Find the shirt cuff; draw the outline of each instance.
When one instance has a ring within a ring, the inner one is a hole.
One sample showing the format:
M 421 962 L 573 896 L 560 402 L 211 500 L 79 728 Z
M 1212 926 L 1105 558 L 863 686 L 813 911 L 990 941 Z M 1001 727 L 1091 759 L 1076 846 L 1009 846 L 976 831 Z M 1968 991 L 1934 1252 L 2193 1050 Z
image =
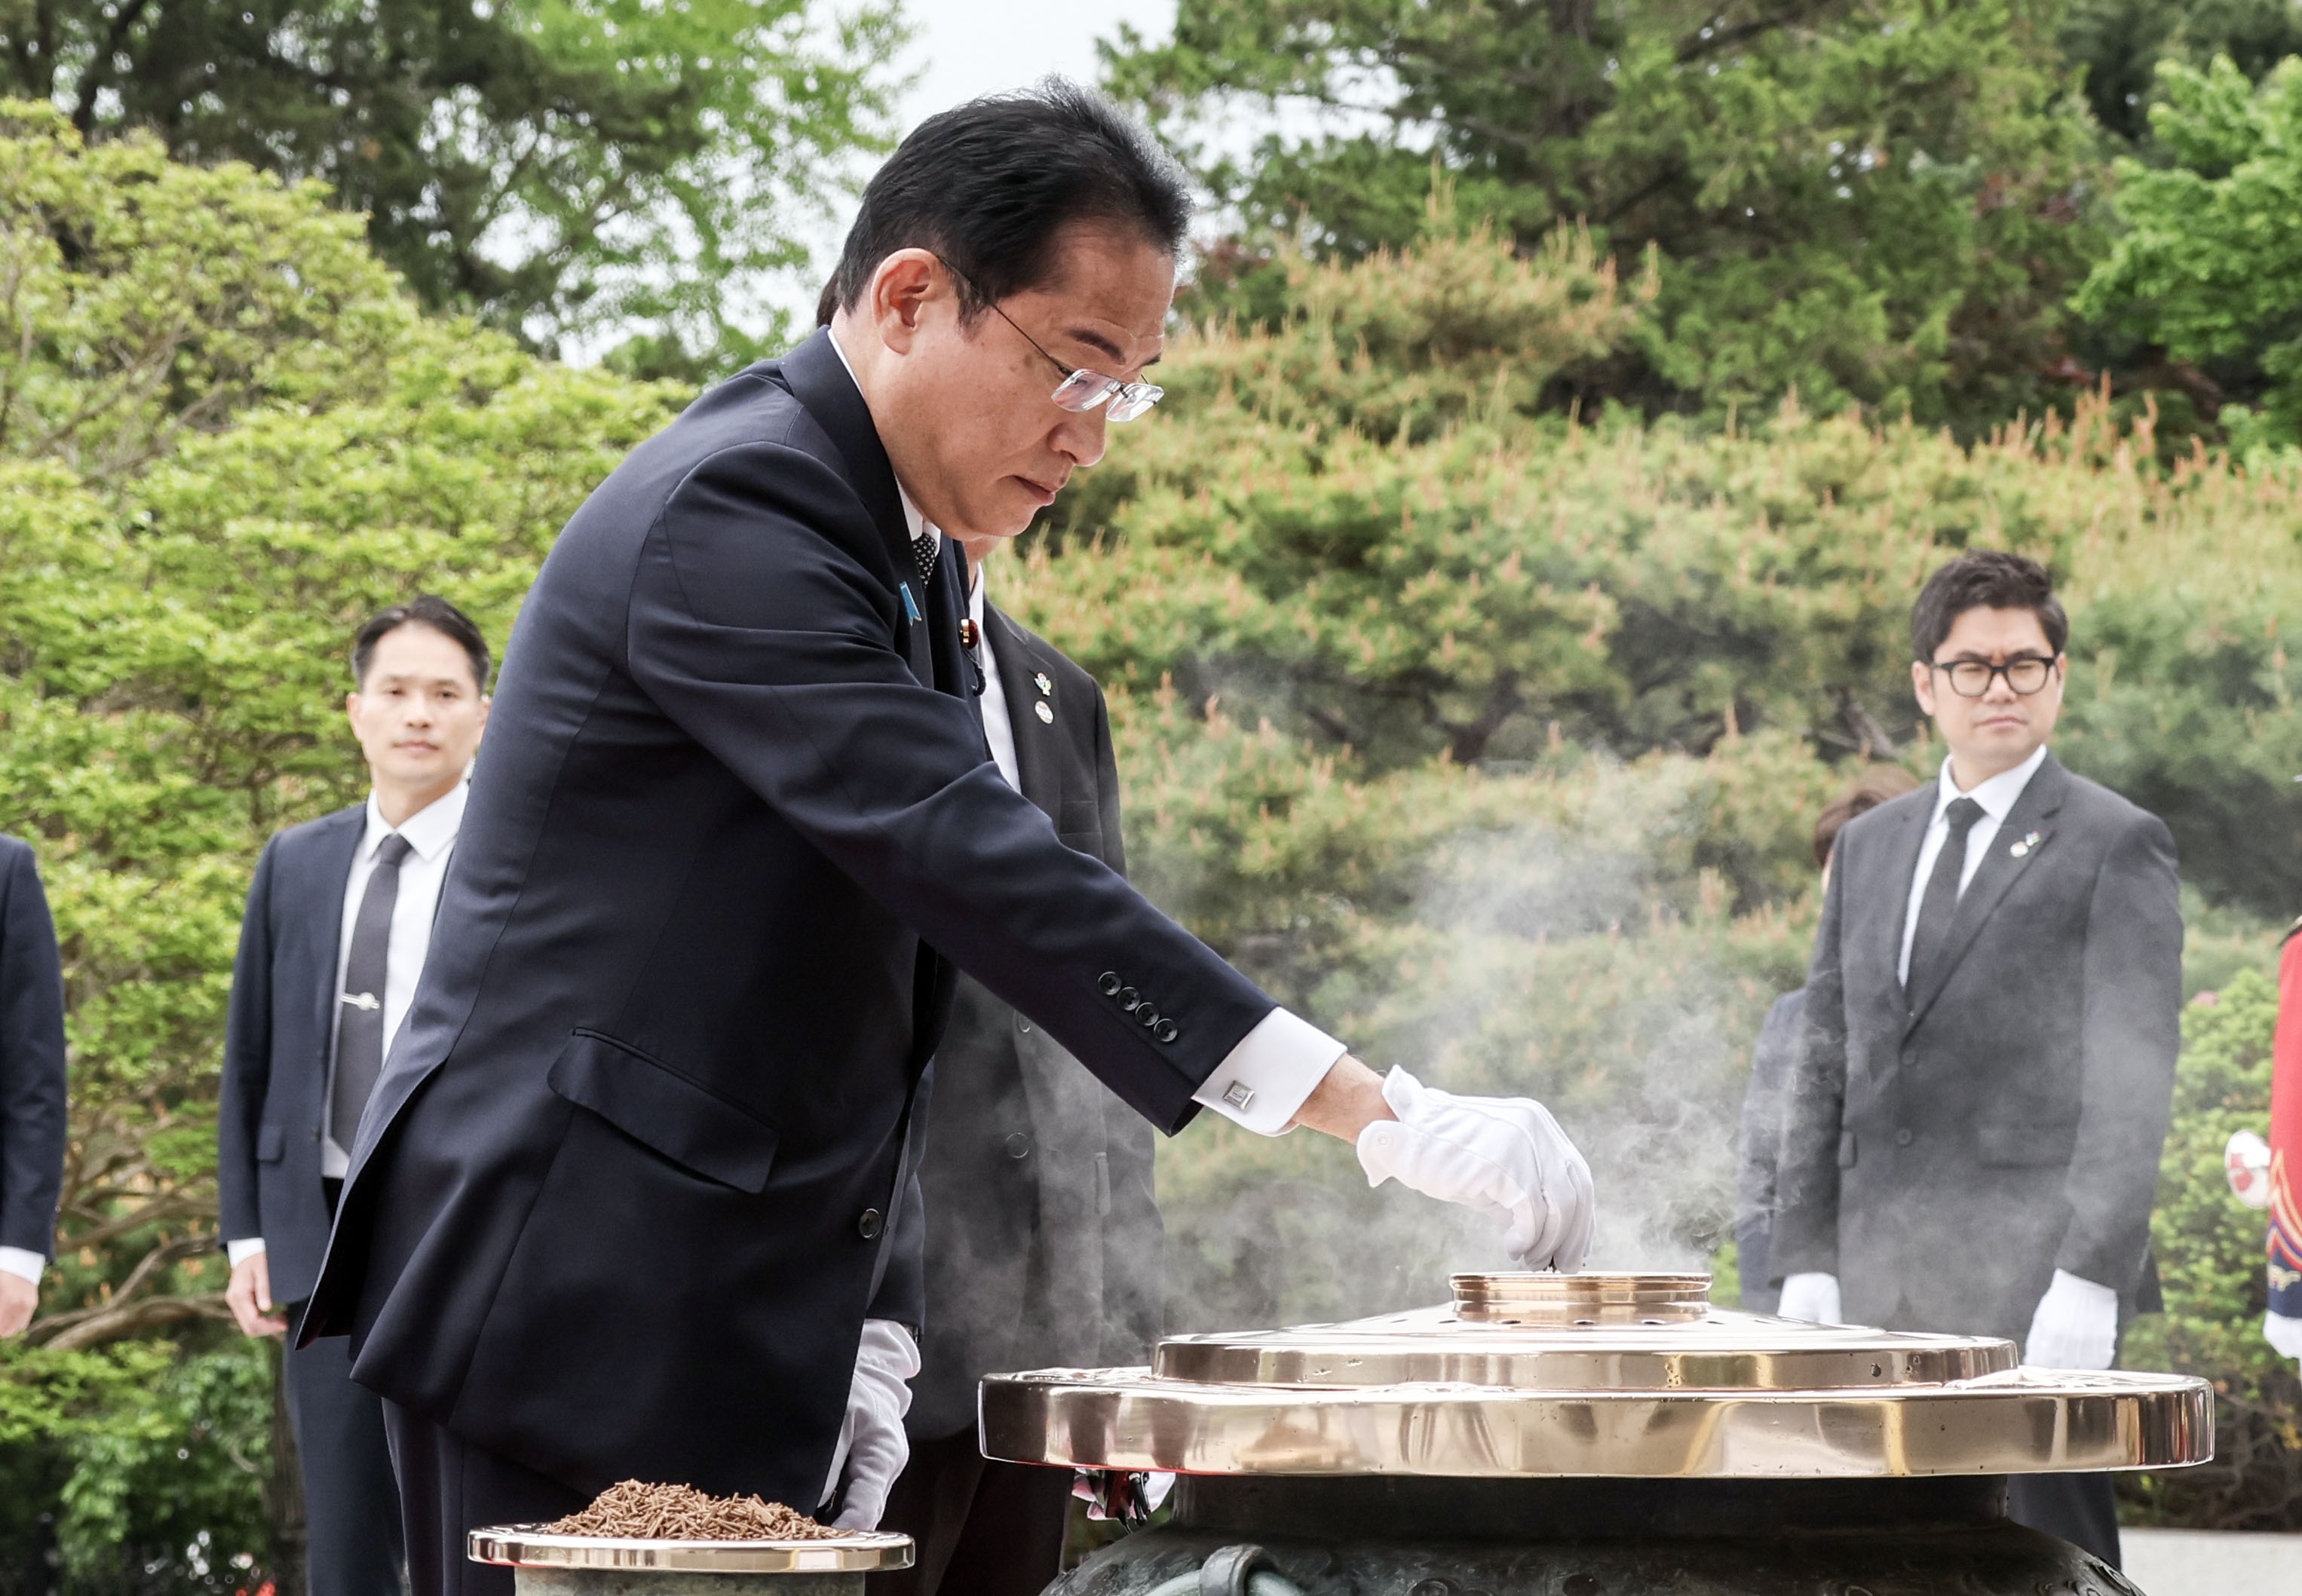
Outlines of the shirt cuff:
M 40 1254 L 26 1249 L 11 1247 L 0 1247 L 0 1271 L 17 1276 L 37 1286 L 41 1281 L 46 1260 Z
M 1275 1008 L 1251 1030 L 1193 1095 L 1195 1100 L 1259 1135 L 1275 1136 L 1284 1132 L 1312 1092 L 1347 1050 L 1345 1045 L 1283 1008 Z
M 265 1254 L 266 1247 L 263 1238 L 256 1237 L 226 1241 L 226 1251 L 230 1266 L 235 1269 L 248 1258 Z

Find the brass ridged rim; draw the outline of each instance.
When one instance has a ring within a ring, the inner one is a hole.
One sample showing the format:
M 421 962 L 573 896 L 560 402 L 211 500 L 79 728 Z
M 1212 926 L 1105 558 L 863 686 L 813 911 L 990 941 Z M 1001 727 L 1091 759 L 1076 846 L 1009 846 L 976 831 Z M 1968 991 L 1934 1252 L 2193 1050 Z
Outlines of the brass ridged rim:
M 535 1525 L 508 1525 L 471 1531 L 466 1549 L 471 1561 L 517 1567 L 761 1574 L 838 1574 L 903 1569 L 912 1566 L 914 1550 L 910 1536 L 878 1533 L 846 1534 L 826 1540 L 726 1541 L 677 1541 L 549 1534 Z
M 1701 1319 L 1709 1310 L 1710 1275 L 1694 1273 L 1578 1273 L 1517 1272 L 1459 1273 L 1451 1276 L 1456 1317 L 1466 1322 L 1525 1323 L 1573 1327 L 1646 1323 L 1661 1323 Z

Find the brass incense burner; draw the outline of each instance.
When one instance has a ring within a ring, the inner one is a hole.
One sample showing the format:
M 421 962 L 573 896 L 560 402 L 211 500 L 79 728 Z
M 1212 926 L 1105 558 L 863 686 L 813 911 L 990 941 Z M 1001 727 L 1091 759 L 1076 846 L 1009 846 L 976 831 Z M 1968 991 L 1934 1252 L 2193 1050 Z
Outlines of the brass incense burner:
M 2024 1369 L 2006 1340 L 1822 1326 L 1711 1306 L 1706 1276 L 1680 1274 L 1462 1274 L 1450 1306 L 1336 1324 L 1168 1338 L 1148 1368 L 1045 1371 L 989 1377 L 980 1389 L 980 1437 L 987 1456 L 1017 1462 L 1179 1474 L 1172 1525 L 1125 1540 L 1065 1576 L 1050 1596 L 1138 1596 L 1201 1567 L 1292 1584 L 1308 1596 L 1701 1596 L 1793 1592 L 1836 1596 L 2130 1595 L 2134 1587 L 2081 1551 L 2004 1520 L 2005 1477 L 2015 1473 L 2168 1468 L 2213 1456 L 2213 1398 L 2205 1382 L 2174 1375 Z M 1209 1562 L 1246 1536 L 1264 1553 Z

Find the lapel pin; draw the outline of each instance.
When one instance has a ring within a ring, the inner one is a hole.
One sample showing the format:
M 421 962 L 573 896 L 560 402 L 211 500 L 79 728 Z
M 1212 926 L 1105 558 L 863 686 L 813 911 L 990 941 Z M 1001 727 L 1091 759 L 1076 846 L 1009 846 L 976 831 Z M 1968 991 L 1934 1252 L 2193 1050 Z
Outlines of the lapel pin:
M 1044 696 L 1052 694 L 1052 680 L 1046 672 L 1035 673 L 1032 679 L 1039 693 Z
M 1039 719 L 1045 724 L 1052 724 L 1054 713 L 1050 705 L 1044 699 L 1034 701 L 1034 709 Z
M 2033 830 L 2010 846 L 2010 855 L 2016 859 L 2023 858 L 2041 843 L 2041 834 Z

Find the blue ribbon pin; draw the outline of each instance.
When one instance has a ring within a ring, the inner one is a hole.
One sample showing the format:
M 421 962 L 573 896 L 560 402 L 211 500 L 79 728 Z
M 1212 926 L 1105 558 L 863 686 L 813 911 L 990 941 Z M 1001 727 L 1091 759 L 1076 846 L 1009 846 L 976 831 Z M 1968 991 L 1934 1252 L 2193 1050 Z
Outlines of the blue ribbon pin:
M 907 582 L 901 582 L 899 585 L 907 616 L 914 623 L 923 622 L 923 614 Z

